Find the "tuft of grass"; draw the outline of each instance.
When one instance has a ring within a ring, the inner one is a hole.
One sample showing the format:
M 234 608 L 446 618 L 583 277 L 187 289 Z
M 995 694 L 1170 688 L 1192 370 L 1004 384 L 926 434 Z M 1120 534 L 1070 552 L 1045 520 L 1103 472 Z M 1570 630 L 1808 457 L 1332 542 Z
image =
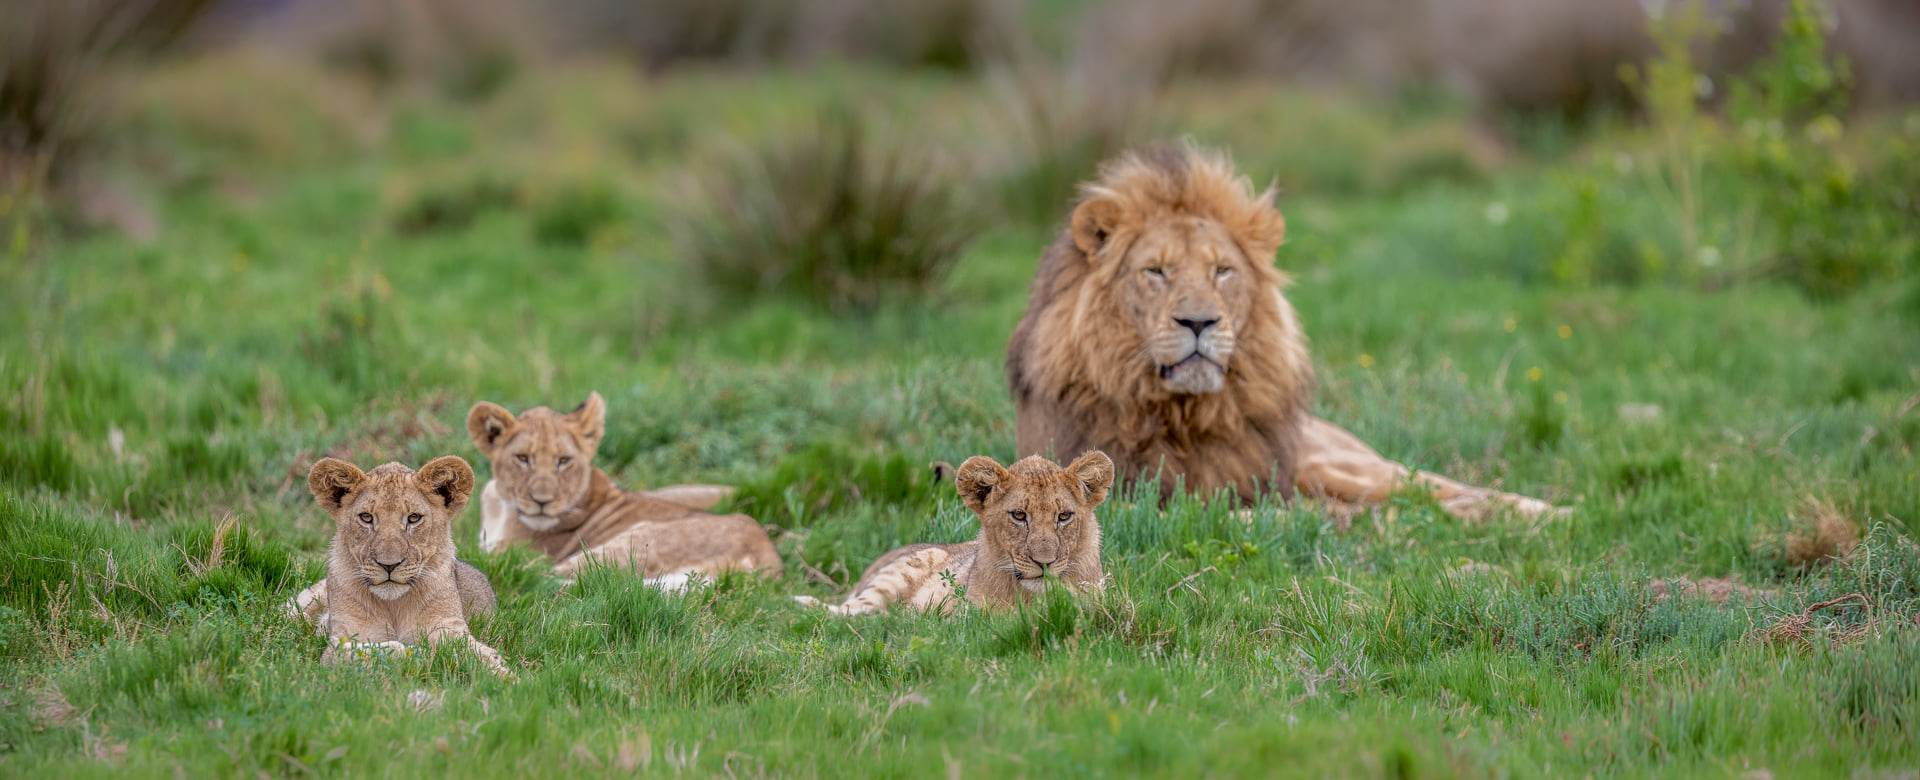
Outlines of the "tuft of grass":
M 698 213 L 681 238 L 680 255 L 689 271 L 721 294 L 737 299 L 784 296 L 807 300 L 833 310 L 871 312 L 884 302 L 921 299 L 934 290 L 950 270 L 976 230 L 948 170 L 929 155 L 878 135 L 868 121 L 849 109 L 822 112 L 810 129 L 781 138 L 736 158 L 713 176 Z

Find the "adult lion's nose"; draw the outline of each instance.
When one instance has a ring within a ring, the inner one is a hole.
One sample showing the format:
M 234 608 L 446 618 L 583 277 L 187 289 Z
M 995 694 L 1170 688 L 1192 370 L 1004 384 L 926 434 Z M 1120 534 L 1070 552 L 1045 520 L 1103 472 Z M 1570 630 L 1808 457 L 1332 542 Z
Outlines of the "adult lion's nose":
M 1201 317 L 1175 317 L 1174 322 L 1192 331 L 1196 337 L 1200 336 L 1205 330 L 1213 326 L 1219 321 L 1218 317 L 1207 318 Z
M 399 564 L 398 562 L 391 564 L 376 561 L 389 575 L 392 574 Z

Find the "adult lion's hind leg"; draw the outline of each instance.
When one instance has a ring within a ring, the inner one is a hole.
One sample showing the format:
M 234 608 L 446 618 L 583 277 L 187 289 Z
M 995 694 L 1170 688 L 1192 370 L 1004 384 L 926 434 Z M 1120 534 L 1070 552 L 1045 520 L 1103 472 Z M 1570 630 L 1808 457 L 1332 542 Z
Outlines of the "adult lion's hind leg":
M 1505 509 L 1528 518 L 1565 515 L 1569 511 L 1538 499 L 1465 484 L 1437 474 L 1410 471 L 1406 466 L 1388 459 L 1339 426 L 1310 415 L 1301 430 L 1296 462 L 1295 486 L 1300 494 L 1356 503 L 1378 503 L 1386 500 L 1395 490 L 1411 482 L 1428 488 L 1444 510 L 1461 519 L 1483 519 Z

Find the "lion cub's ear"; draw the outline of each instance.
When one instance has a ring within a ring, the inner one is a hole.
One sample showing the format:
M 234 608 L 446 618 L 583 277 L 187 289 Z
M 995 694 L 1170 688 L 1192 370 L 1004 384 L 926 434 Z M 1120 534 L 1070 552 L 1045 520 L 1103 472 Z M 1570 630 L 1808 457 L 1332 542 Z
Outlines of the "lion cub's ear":
M 1071 232 L 1075 245 L 1089 257 L 1097 255 L 1108 243 L 1121 222 L 1121 209 L 1117 203 L 1107 198 L 1093 198 L 1083 202 L 1074 209 L 1071 218 Z
M 590 445 L 596 448 L 604 433 L 606 406 L 603 398 L 597 392 L 590 392 L 588 399 L 566 415 L 566 420 L 570 427 Z
M 324 458 L 314 464 L 309 475 L 310 492 L 321 507 L 331 513 L 342 508 L 345 497 L 359 489 L 366 480 L 365 474 L 353 464 L 343 460 L 332 458 Z
M 476 478 L 469 464 L 458 456 L 447 455 L 431 460 L 412 476 L 416 485 L 436 502 L 454 512 L 463 507 L 474 489 Z
M 467 427 L 475 445 L 483 455 L 492 458 L 498 448 L 513 432 L 517 426 L 517 420 L 508 410 L 494 403 L 483 401 L 474 405 L 470 410 L 467 421 Z
M 1090 508 L 1103 503 L 1115 479 L 1115 468 L 1110 458 L 1103 452 L 1096 450 L 1084 453 L 1070 464 L 1066 470 L 1079 486 L 1083 497 Z
M 976 514 L 984 514 L 987 500 L 994 490 L 1004 488 L 1012 479 L 1012 474 L 991 458 L 986 456 L 974 456 L 965 461 L 956 472 L 955 478 L 957 489 L 965 505 Z

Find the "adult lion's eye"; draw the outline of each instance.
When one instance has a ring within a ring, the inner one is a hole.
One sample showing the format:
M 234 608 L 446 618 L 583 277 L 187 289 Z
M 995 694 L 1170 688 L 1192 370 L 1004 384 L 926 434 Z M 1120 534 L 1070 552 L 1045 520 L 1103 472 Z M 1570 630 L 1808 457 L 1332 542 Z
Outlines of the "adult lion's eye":
M 371 525 L 374 521 L 374 516 L 370 513 L 360 513 L 358 516 L 359 520 L 365 524 Z
M 1232 273 L 1232 267 L 1223 265 L 1215 268 L 1214 272 L 1217 278 L 1223 278 Z
M 1061 512 L 1058 516 L 1058 522 L 1061 524 L 1067 524 L 1073 517 L 1073 512 Z
M 530 457 L 526 454 L 518 454 L 516 457 L 517 461 L 524 465 L 530 465 Z
M 558 465 L 563 466 L 567 465 L 571 462 L 572 458 L 563 456 L 558 459 Z
M 1024 524 L 1027 520 L 1027 514 L 1022 511 L 1014 511 L 1009 514 L 1015 522 Z
M 1145 273 L 1152 277 L 1163 279 L 1165 278 L 1164 268 L 1157 266 L 1146 268 Z
M 408 515 L 407 521 L 408 525 L 414 525 L 419 523 L 423 519 L 423 515 L 416 513 Z

